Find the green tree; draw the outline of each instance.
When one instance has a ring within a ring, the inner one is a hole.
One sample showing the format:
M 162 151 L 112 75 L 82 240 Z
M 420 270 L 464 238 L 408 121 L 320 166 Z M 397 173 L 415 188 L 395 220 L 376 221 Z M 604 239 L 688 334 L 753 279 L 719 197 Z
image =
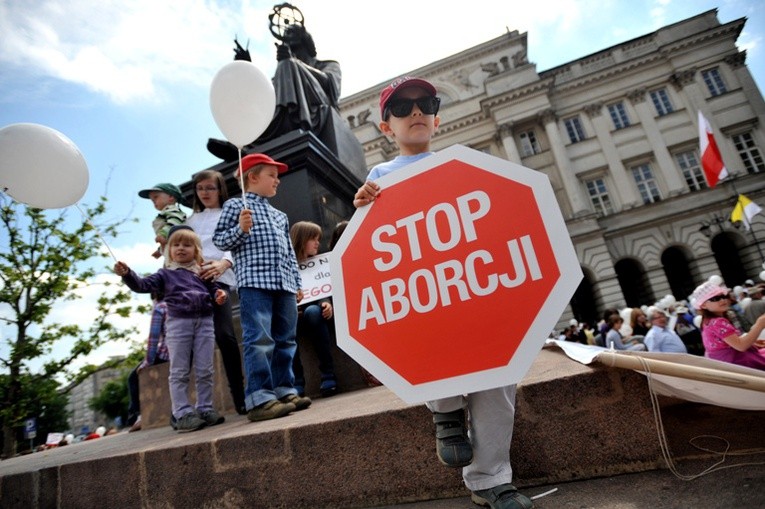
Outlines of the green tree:
M 147 313 L 148 306 L 131 306 L 131 293 L 119 285 L 110 289 L 107 281 L 97 302 L 96 317 L 89 325 L 53 323 L 48 318 L 57 302 L 79 300 L 78 290 L 97 284 L 96 259 L 109 257 L 102 249 L 102 238 L 114 238 L 126 220 L 109 221 L 105 220 L 107 199 L 103 196 L 96 206 L 82 209 L 83 215 L 90 220 L 67 218 L 68 209 L 48 211 L 28 207 L 15 202 L 4 195 L 0 195 L 0 299 L 0 321 L 4 322 L 2 329 L 4 346 L 0 351 L 0 365 L 3 381 L 0 385 L 0 419 L 3 436 L 3 457 L 15 455 L 17 433 L 33 410 L 34 388 L 43 386 L 45 381 L 61 377 L 75 384 L 89 375 L 92 370 L 84 369 L 77 373 L 72 372 L 72 363 L 107 342 L 127 340 L 136 331 L 135 327 L 119 328 L 110 323 L 114 317 L 127 317 L 134 312 Z M 43 366 L 33 372 L 29 363 L 36 360 Z M 65 353 L 52 356 L 54 348 Z
M 122 374 L 119 378 L 107 382 L 102 388 L 98 395 L 93 398 L 89 401 L 89 407 L 93 410 L 100 412 L 110 419 L 115 419 L 120 416 L 123 422 L 126 422 L 129 402 L 129 392 L 127 386 L 129 371 Z
M 123 373 L 118 379 L 107 382 L 97 395 L 88 402 L 91 409 L 102 413 L 111 419 L 115 419 L 119 416 L 124 424 L 127 420 L 129 402 L 129 393 L 127 379 L 130 373 L 141 361 L 144 357 L 145 353 L 142 348 L 132 350 L 129 356 L 119 364 L 123 369 Z
M 68 428 L 67 395 L 61 390 L 59 382 L 52 378 L 42 379 L 25 373 L 21 378 L 21 393 L 18 398 L 28 410 L 28 417 L 35 417 L 37 426 L 36 437 L 31 441 L 35 446 L 44 443 L 49 432 L 59 432 Z M 30 446 L 30 440 L 24 438 L 23 429 L 14 429 L 14 437 L 19 447 L 23 450 Z M 0 377 L 0 394 L 5 394 L 10 377 L 3 373 Z

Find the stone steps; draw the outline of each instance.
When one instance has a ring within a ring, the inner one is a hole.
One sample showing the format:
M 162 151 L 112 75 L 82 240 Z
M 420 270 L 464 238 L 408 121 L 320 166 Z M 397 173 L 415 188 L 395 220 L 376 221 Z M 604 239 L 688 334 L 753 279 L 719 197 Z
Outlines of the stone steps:
M 435 457 L 432 418 L 423 405 L 406 405 L 383 386 L 342 393 L 329 399 L 317 399 L 309 409 L 272 421 L 251 424 L 245 417 L 229 414 L 224 424 L 192 433 L 178 434 L 165 425 L 133 433 L 124 433 L 0 462 L 0 508 L 99 507 L 360 508 L 466 496 L 459 471 L 443 467 Z M 519 387 L 512 457 L 516 486 L 528 487 L 664 468 L 645 377 L 631 371 L 579 365 L 557 350 L 544 349 Z M 713 433 L 730 442 L 731 453 L 762 447 L 760 430 L 765 412 L 748 412 L 662 399 L 661 415 L 673 457 L 676 461 L 710 456 L 689 444 L 692 437 Z

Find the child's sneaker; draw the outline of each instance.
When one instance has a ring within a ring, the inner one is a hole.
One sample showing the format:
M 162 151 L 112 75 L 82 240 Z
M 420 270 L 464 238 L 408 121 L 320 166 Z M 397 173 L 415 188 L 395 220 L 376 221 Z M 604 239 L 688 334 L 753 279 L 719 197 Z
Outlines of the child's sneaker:
M 175 429 L 180 433 L 196 431 L 206 426 L 207 422 L 200 417 L 196 412 L 189 412 L 176 421 Z
M 200 414 L 201 419 L 205 421 L 207 426 L 212 426 L 220 424 L 224 422 L 226 419 L 215 410 L 211 409 Z
M 129 433 L 130 432 L 140 431 L 142 429 L 142 425 L 141 416 L 139 415 L 137 419 L 129 429 Z
M 484 490 L 477 490 L 472 492 L 471 497 L 471 501 L 478 505 L 488 507 L 492 509 L 529 509 L 533 508 L 533 502 L 529 498 L 522 494 L 511 484 L 503 484 Z
M 465 419 L 465 411 L 461 409 L 456 411 L 445 413 L 433 412 L 433 419 L 436 426 L 436 448 L 438 457 L 442 464 L 454 468 L 464 467 L 470 464 L 473 458 L 473 451 L 466 432 L 464 423 Z
M 326 379 L 323 375 L 320 385 L 320 393 L 322 397 L 329 397 L 337 394 L 337 384 L 334 376 L 331 375 L 326 377 Z
M 248 419 L 253 422 L 267 420 L 282 417 L 297 409 L 295 405 L 291 403 L 283 403 L 278 400 L 269 400 L 269 401 L 253 408 L 247 414 Z
M 295 394 L 288 394 L 287 396 L 281 397 L 279 401 L 286 404 L 291 404 L 295 406 L 295 410 L 302 410 L 309 407 L 312 402 L 310 398 L 304 396 L 302 397 Z

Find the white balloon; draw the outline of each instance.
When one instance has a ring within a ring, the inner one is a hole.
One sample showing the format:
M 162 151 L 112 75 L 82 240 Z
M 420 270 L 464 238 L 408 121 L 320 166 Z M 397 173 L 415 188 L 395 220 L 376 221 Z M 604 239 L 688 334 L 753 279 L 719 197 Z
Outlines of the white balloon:
M 719 286 L 723 284 L 723 278 L 718 275 L 713 275 L 709 277 L 708 281 L 713 284 Z
M 676 300 L 674 296 L 672 294 L 668 294 L 663 298 L 669 307 L 671 307 L 675 305 L 676 304 Z
M 765 282 L 765 271 L 764 269 L 761 273 L 760 271 L 759 278 L 762 279 L 760 280 Z
M 80 151 L 72 141 L 61 133 L 53 129 L 42 125 L 30 123 L 18 123 L 0 129 L 0 189 L 18 201 L 33 207 L 44 209 L 66 207 L 75 203 L 84 195 L 89 183 L 89 174 L 87 165 Z
M 693 322 L 696 327 L 696 328 L 700 328 L 703 317 L 699 314 L 700 315 L 695 315 L 693 319 Z
M 228 141 L 240 149 L 244 146 L 256 140 L 265 130 L 273 118 L 276 102 L 273 84 L 252 62 L 237 60 L 226 65 L 219 70 L 211 83 L 210 96 L 210 104 L 214 120 Z

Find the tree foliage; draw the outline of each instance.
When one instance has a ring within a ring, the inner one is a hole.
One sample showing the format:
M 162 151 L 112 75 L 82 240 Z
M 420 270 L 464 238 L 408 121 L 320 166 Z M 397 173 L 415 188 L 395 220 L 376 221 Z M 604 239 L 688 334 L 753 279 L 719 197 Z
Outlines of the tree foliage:
M 110 381 L 105 384 L 97 395 L 89 401 L 89 407 L 93 410 L 100 412 L 112 420 L 121 417 L 122 422 L 126 422 L 129 402 L 129 393 L 127 385 L 127 379 L 130 371 L 125 371 L 119 378 Z
M 114 317 L 127 317 L 135 311 L 147 312 L 146 306 L 134 307 L 131 303 L 131 293 L 121 286 L 97 281 L 97 259 L 109 257 L 102 249 L 102 238 L 113 238 L 125 220 L 109 221 L 105 220 L 107 199 L 103 196 L 96 206 L 82 209 L 84 218 L 78 220 L 67 217 L 68 209 L 48 211 L 27 207 L 0 195 L 0 311 L 4 344 L 0 350 L 0 391 L 0 420 L 3 432 L 3 455 L 7 457 L 15 453 L 14 435 L 34 410 L 31 403 L 35 396 L 29 392 L 51 380 L 63 377 L 70 383 L 77 383 L 89 375 L 94 368 L 76 373 L 71 370 L 72 362 L 108 342 L 126 340 L 137 331 L 134 327 L 120 328 L 112 324 Z M 97 301 L 94 320 L 83 323 L 55 323 L 49 319 L 55 305 L 82 298 L 80 292 L 97 284 L 104 286 Z M 29 364 L 34 361 L 43 366 L 33 371 Z
M 89 405 L 91 409 L 102 413 L 110 419 L 115 419 L 121 417 L 123 423 L 127 422 L 129 402 L 130 397 L 128 387 L 127 379 L 130 373 L 141 361 L 145 355 L 143 348 L 132 350 L 127 358 L 123 359 L 120 364 L 123 374 L 118 379 L 107 382 L 102 388 L 98 395 L 90 400 Z

